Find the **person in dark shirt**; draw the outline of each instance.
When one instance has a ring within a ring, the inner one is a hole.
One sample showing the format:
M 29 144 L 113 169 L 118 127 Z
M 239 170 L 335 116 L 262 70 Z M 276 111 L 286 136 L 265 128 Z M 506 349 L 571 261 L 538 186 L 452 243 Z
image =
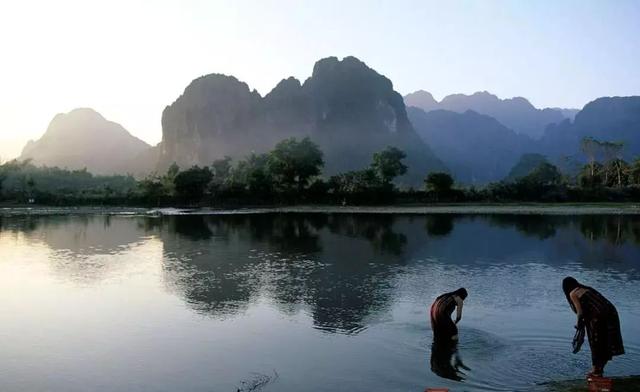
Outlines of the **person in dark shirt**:
M 433 332 L 434 341 L 458 341 L 458 330 L 456 324 L 461 320 L 462 316 L 463 301 L 467 298 L 467 289 L 461 288 L 455 291 L 443 294 L 436 298 L 430 309 L 430 315 L 431 325 Z M 455 308 L 457 310 L 455 322 L 450 318 Z
M 595 289 L 581 284 L 575 279 L 567 276 L 562 283 L 563 291 L 571 308 L 577 316 L 576 329 L 580 330 L 586 328 L 592 359 L 593 367 L 586 377 L 602 377 L 606 363 L 614 357 L 625 353 L 620 328 L 620 323 L 617 311 L 614 305 Z

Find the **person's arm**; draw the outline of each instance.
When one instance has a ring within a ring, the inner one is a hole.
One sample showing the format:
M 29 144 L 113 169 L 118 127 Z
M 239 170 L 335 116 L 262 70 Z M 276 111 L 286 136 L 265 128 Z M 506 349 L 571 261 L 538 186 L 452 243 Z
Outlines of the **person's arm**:
M 583 315 L 583 313 L 578 294 L 577 295 L 577 290 L 573 290 L 570 294 L 570 298 L 575 308 L 577 316 L 577 326 L 579 326 L 581 322 Z
M 457 310 L 455 322 L 456 324 L 461 320 L 462 316 L 463 301 L 460 297 L 456 296 L 454 296 L 454 299 L 456 303 Z

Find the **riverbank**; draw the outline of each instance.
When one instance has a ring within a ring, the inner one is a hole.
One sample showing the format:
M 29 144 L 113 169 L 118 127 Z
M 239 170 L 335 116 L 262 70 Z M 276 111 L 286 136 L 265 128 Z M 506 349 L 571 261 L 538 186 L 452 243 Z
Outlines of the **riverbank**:
M 20 206 L 0 207 L 0 216 L 57 215 L 86 215 L 95 214 L 118 215 L 142 215 L 161 216 L 184 215 L 215 215 L 282 213 L 373 214 L 413 214 L 417 215 L 436 214 L 454 214 L 477 215 L 497 214 L 510 215 L 640 215 L 640 203 L 563 203 L 553 204 L 531 203 L 516 203 L 512 204 L 446 204 L 412 205 L 368 206 L 303 205 L 295 206 L 251 207 L 233 208 L 157 208 L 153 209 L 134 207 L 88 207 L 84 206 L 74 207 Z
M 339 213 L 362 214 L 414 214 L 418 215 L 433 214 L 475 214 L 479 215 L 492 214 L 522 215 L 640 215 L 640 204 L 623 203 L 577 204 L 518 204 L 452 204 L 418 205 L 368 206 L 295 206 L 260 208 L 218 209 L 158 209 L 153 212 L 163 215 L 192 214 L 216 215 L 229 214 L 285 213 L 324 213 L 335 214 Z

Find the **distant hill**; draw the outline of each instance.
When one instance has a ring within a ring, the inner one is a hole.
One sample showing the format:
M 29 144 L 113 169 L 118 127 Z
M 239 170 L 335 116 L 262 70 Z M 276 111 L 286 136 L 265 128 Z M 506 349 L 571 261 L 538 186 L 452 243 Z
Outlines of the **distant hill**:
M 506 99 L 501 99 L 494 95 L 487 92 L 477 92 L 471 95 L 455 94 L 447 96 L 438 103 L 429 92 L 420 90 L 404 97 L 406 105 L 418 107 L 428 112 L 434 110 L 446 110 L 461 113 L 470 110 L 493 117 L 505 126 L 513 130 L 517 133 L 529 136 L 535 139 L 542 136 L 546 127 L 550 124 L 560 122 L 567 118 L 572 118 L 576 111 L 572 109 L 536 109 L 526 98 L 518 97 Z
M 57 114 L 50 123 L 44 135 L 36 141 L 29 141 L 23 149 L 20 160 L 31 159 L 38 165 L 55 166 L 71 169 L 81 169 L 86 168 L 91 172 L 97 174 L 107 174 L 132 172 L 131 161 L 148 151 L 150 147 L 147 143 L 133 136 L 119 124 L 107 120 L 94 110 L 87 108 L 79 108 L 65 114 Z
M 343 171 L 361 169 L 370 163 L 372 154 L 390 145 L 398 147 L 406 152 L 409 171 L 401 182 L 417 184 L 432 170 L 445 170 L 444 165 L 417 134 L 408 118 L 402 97 L 394 91 L 392 82 L 354 57 L 347 57 L 341 60 L 331 56 L 316 62 L 311 77 L 302 83 L 294 78 L 284 79 L 265 97 L 231 75 L 211 74 L 195 79 L 175 102 L 165 108 L 162 117 L 163 136 L 160 154 L 160 168 L 166 167 L 174 161 L 182 167 L 198 164 L 207 166 L 215 159 L 228 155 L 239 159 L 253 152 L 267 151 L 285 137 L 310 137 L 319 144 L 325 154 L 325 175 Z
M 567 119 L 573 121 L 576 115 L 576 114 L 580 112 L 580 109 L 573 109 L 559 108 L 556 107 L 552 108 L 548 108 L 550 109 L 558 111 Z
M 640 96 L 630 96 L 628 97 L 605 97 L 599 98 L 587 104 L 575 117 L 573 122 L 566 120 L 558 124 L 550 125 L 546 130 L 544 136 L 540 141 L 538 149 L 549 156 L 558 158 L 566 156 L 581 156 L 580 143 L 584 137 L 592 137 L 601 141 L 615 141 L 624 142 L 625 146 L 623 152 L 625 159 L 629 160 L 640 156 Z
M 409 117 L 419 135 L 428 141 L 434 152 L 450 169 L 457 182 L 468 184 L 484 184 L 488 182 L 501 180 L 506 176 L 523 153 L 533 148 L 533 140 L 526 136 L 517 134 L 500 123 L 492 117 L 469 111 L 458 113 L 452 111 L 438 110 L 427 112 L 417 107 L 408 107 L 408 113 Z

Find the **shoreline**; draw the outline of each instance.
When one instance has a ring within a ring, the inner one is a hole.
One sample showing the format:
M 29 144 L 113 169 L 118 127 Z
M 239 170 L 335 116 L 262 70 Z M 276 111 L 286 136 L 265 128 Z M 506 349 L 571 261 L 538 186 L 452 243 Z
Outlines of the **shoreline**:
M 462 215 L 487 215 L 491 214 L 514 215 L 640 215 L 640 204 L 630 203 L 569 203 L 565 204 L 519 203 L 511 203 L 497 204 L 449 204 L 415 205 L 359 206 L 311 205 L 255 207 L 221 208 L 206 207 L 192 208 L 94 207 L 89 206 L 65 207 L 30 206 L 14 206 L 0 207 L 0 217 L 21 216 L 70 215 L 168 216 L 185 215 L 224 215 L 247 214 L 275 214 L 279 213 L 302 214 L 396 214 L 419 215 L 441 214 Z

